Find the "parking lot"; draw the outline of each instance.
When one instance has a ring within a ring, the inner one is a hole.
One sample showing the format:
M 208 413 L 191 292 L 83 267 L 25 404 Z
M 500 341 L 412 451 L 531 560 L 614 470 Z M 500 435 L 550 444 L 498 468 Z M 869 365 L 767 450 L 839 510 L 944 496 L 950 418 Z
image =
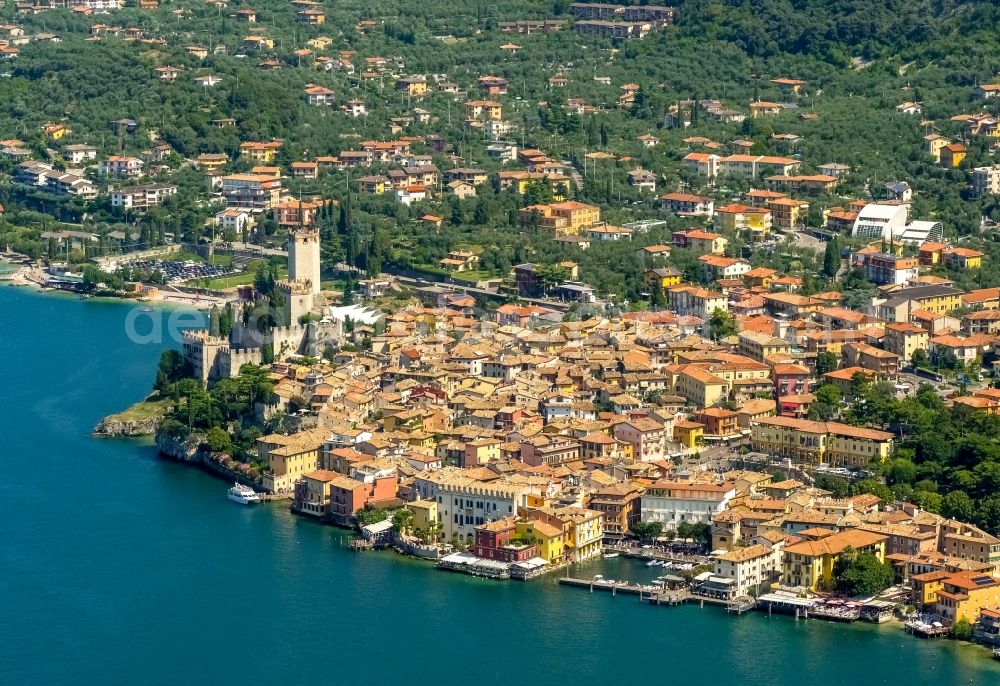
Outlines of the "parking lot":
M 214 265 L 189 261 L 147 260 L 138 260 L 129 264 L 145 269 L 160 271 L 165 275 L 168 283 L 180 283 L 196 279 L 213 278 L 238 273 L 236 269 L 230 266 Z

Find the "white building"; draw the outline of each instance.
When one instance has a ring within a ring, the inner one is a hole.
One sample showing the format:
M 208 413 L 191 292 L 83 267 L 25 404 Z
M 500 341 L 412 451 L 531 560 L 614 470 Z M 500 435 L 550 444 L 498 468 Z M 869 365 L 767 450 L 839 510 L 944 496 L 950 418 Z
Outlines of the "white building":
M 254 223 L 252 217 L 247 211 L 236 208 L 228 208 L 215 215 L 216 226 L 225 231 L 233 231 L 239 234 L 252 227 Z
M 759 544 L 727 552 L 717 557 L 714 562 L 715 575 L 734 580 L 735 584 L 734 588 L 736 596 L 757 596 L 762 586 L 766 586 L 780 575 L 782 567 L 780 545 L 773 549 L 765 545 Z
M 407 206 L 427 199 L 427 191 L 422 185 L 410 185 L 396 190 L 396 201 Z
M 729 503 L 736 494 L 736 486 L 734 482 L 703 483 L 684 481 L 660 481 L 651 485 L 641 497 L 641 509 L 643 521 L 663 522 L 665 528 L 674 529 L 680 524 L 702 522 L 710 524 L 714 516 L 726 510 Z
M 1000 165 L 994 165 L 990 166 L 978 167 L 973 170 L 971 187 L 973 194 L 977 197 L 981 197 L 985 195 L 1000 195 Z
M 519 507 L 527 507 L 527 491 L 525 487 L 502 483 L 485 483 L 462 477 L 457 477 L 440 485 L 436 494 L 439 520 L 443 527 L 444 539 L 448 540 L 457 535 L 460 539 L 467 540 L 474 535 L 475 527 L 498 519 L 516 514 Z
M 177 193 L 177 186 L 164 183 L 155 183 L 143 186 L 127 187 L 111 190 L 110 195 L 111 207 L 126 210 L 143 211 L 151 207 L 161 204 L 167 198 Z
M 78 165 L 86 161 L 92 160 L 96 159 L 97 153 L 96 147 L 84 144 L 73 144 L 66 146 L 63 150 L 63 156 L 66 161 L 73 165 Z
M 852 229 L 852 236 L 870 239 L 882 239 L 916 245 L 929 241 L 939 241 L 943 236 L 943 227 L 940 222 L 926 221 L 914 221 L 907 224 L 909 205 L 894 205 L 867 204 L 859 212 Z
M 125 177 L 134 177 L 142 175 L 143 161 L 134 157 L 113 155 L 99 162 L 98 167 L 99 174 L 105 175 Z
M 355 117 L 363 116 L 367 114 L 366 103 L 361 100 L 353 99 L 350 100 L 342 106 L 344 111 L 348 116 Z

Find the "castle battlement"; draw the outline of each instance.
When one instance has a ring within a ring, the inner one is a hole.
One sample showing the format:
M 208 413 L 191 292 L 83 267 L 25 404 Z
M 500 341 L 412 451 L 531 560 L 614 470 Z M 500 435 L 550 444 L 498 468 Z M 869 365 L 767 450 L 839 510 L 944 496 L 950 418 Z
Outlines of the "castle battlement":
M 219 337 L 213 336 L 205 329 L 197 330 L 185 330 L 181 332 L 183 342 L 202 345 L 206 344 L 227 345 L 227 340 Z
M 311 295 L 314 291 L 314 287 L 311 280 L 305 279 L 300 280 L 279 281 L 276 285 L 278 289 L 287 294 L 302 295 Z
M 291 241 L 300 242 L 304 244 L 313 241 L 319 241 L 319 232 L 317 229 L 309 228 L 303 228 L 301 229 L 296 229 L 289 232 L 289 240 Z

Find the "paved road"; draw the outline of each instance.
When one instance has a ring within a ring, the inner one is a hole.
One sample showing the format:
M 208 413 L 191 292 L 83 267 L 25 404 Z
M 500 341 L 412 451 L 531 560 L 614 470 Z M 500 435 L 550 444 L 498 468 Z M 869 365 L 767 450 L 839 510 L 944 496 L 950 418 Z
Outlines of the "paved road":
M 413 287 L 427 287 L 436 286 L 500 300 L 505 300 L 507 296 L 499 293 L 495 290 L 480 288 L 456 283 L 438 282 L 399 275 L 394 275 L 390 269 L 385 269 L 386 273 L 394 276 L 399 283 Z M 560 311 L 567 311 L 571 304 L 556 300 L 527 298 L 520 298 L 524 301 Z
M 259 257 L 263 255 L 288 257 L 287 250 L 276 248 L 268 248 L 255 244 L 236 242 L 232 242 L 230 247 L 217 247 L 216 251 L 222 253 L 222 252 L 246 255 L 246 256 Z
M 454 282 L 437 282 L 394 274 L 391 268 L 385 268 L 385 273 L 395 277 L 401 283 L 412 286 L 441 286 L 468 293 L 499 299 L 506 299 L 505 295 L 499 294 L 494 290 L 459 284 Z M 258 257 L 262 255 L 287 257 L 287 251 L 275 248 L 265 248 L 258 245 L 233 242 L 230 247 L 217 248 L 217 252 L 231 253 L 238 257 Z M 522 300 L 561 311 L 568 310 L 571 304 L 557 300 L 543 299 L 522 298 Z M 353 271 L 360 274 L 359 270 L 342 263 L 335 266 L 338 270 L 344 272 Z
M 799 231 L 794 231 L 790 233 L 793 236 L 795 243 L 801 247 L 813 249 L 818 252 L 824 252 L 825 250 L 826 242 L 807 233 Z

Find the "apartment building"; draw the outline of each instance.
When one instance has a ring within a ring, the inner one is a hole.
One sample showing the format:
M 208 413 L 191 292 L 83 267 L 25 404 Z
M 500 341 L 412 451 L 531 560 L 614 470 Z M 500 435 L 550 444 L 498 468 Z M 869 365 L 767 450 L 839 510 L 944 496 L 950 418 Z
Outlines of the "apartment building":
M 823 422 L 780 416 L 761 418 L 752 425 L 751 444 L 754 450 L 810 464 L 844 467 L 867 467 L 873 463 L 886 461 L 890 457 L 893 444 L 893 434 L 886 432 L 833 422 Z
M 126 187 L 112 190 L 109 195 L 111 207 L 127 211 L 144 211 L 153 206 L 159 205 L 167 198 L 177 193 L 177 186 L 164 183 L 156 183 L 143 186 Z
M 705 482 L 662 480 L 650 485 L 641 497 L 641 506 L 642 520 L 660 522 L 668 529 L 675 529 L 680 523 L 711 523 L 713 517 L 727 509 L 729 503 L 736 495 L 736 485 L 733 481 Z
M 258 213 L 264 212 L 270 209 L 279 202 L 282 194 L 282 184 L 281 179 L 273 176 L 260 174 L 234 174 L 221 177 L 222 184 L 221 191 L 226 200 L 228 207 L 242 209 Z

